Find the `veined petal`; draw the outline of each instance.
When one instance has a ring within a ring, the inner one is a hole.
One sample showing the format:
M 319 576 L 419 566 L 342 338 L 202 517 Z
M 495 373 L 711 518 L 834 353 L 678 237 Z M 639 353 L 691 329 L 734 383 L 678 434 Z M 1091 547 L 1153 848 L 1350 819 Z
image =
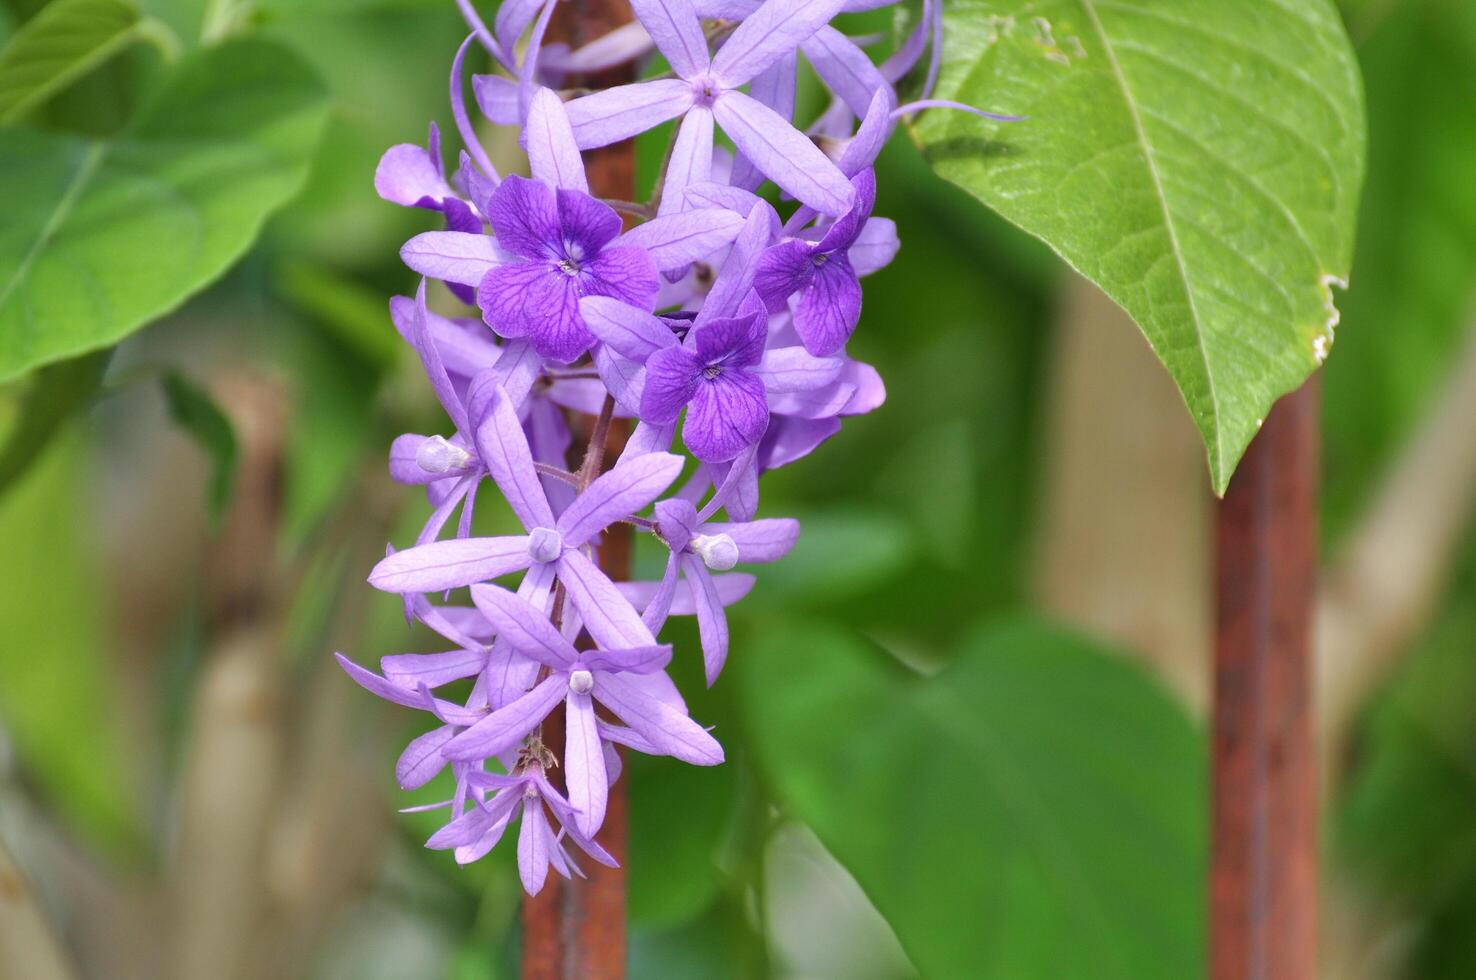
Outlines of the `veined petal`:
M 555 520 L 534 467 L 531 451 L 511 399 L 499 388 L 493 396 L 485 419 L 476 434 L 478 450 L 484 464 L 525 528 L 553 527 Z
M 729 630 L 723 605 L 712 580 L 712 574 L 695 554 L 685 554 L 679 557 L 684 577 L 691 585 L 704 661 L 706 680 L 709 687 L 715 682 L 725 663 L 728 652 Z
M 724 209 L 706 208 L 662 216 L 640 225 L 626 233 L 620 240 L 621 244 L 637 246 L 645 250 L 659 269 L 673 269 L 704 258 L 733 242 L 744 222 L 742 216 Z
M 431 542 L 397 552 L 380 561 L 369 576 L 370 584 L 384 591 L 399 593 L 424 593 L 442 591 L 492 579 L 526 568 L 533 562 L 528 550 L 528 536 L 516 536 L 457 539 Z
M 865 168 L 850 178 L 856 195 L 853 207 L 832 224 L 816 247 L 816 252 L 835 252 L 847 249 L 855 242 L 871 213 L 876 197 L 876 182 L 874 169 Z
M 791 50 L 754 77 L 749 87 L 749 94 L 755 99 L 772 109 L 782 118 L 793 121 L 797 84 L 797 53 Z M 734 162 L 730 179 L 735 188 L 753 190 L 760 186 L 764 178 L 762 174 L 744 154 L 738 153 Z
M 548 88 L 540 87 L 532 99 L 524 129 L 524 135 L 531 172 L 534 178 L 558 189 L 578 191 L 588 195 L 589 189 L 584 164 L 562 101 Z
M 448 742 L 442 752 L 452 761 L 479 761 L 495 756 L 513 747 L 539 724 L 562 699 L 567 689 L 567 677 L 557 673 L 547 678 L 531 691 L 507 705 L 491 713 Z
M 818 358 L 810 354 L 801 347 L 795 346 L 766 351 L 757 372 L 763 380 L 767 391 L 777 393 L 819 389 L 829 384 L 840 376 L 846 362 L 840 358 Z
M 484 321 L 497 333 L 507 338 L 525 338 L 540 356 L 563 363 L 570 363 L 583 354 L 596 340 L 586 329 L 578 311 L 578 288 L 576 280 L 551 262 L 531 261 L 502 266 L 488 272 L 478 287 L 478 305 L 482 309 Z
M 741 92 L 727 90 L 713 105 L 716 122 L 759 170 L 801 202 L 825 214 L 838 215 L 845 213 L 853 203 L 854 191 L 844 176 L 817 146 L 771 109 Z
M 557 526 L 567 549 L 580 547 L 611 524 L 643 509 L 663 493 L 677 477 L 683 466 L 682 457 L 667 453 L 650 453 L 622 463 L 595 479 L 559 518 Z
M 532 180 L 515 175 L 507 175 L 493 195 L 488 216 L 501 248 L 515 255 L 532 260 L 556 258 L 562 242 L 562 233 L 554 189 L 538 180 Z
M 610 579 L 579 551 L 568 551 L 558 562 L 558 575 L 596 644 L 607 649 L 650 646 L 655 644 L 654 636 Z
M 679 567 L 676 554 L 670 553 L 663 576 L 651 595 L 643 595 L 638 600 L 627 587 L 634 583 L 621 583 L 619 587 L 624 595 L 640 610 L 643 623 L 650 629 L 653 634 L 658 634 L 668 618 L 678 583 Z
M 560 188 L 556 195 L 564 254 L 575 261 L 593 261 L 599 252 L 619 235 L 622 229 L 622 221 L 615 209 L 584 192 Z
M 862 291 L 857 277 L 847 258 L 840 253 L 832 253 L 824 264 L 816 267 L 815 273 L 802 291 L 794 310 L 794 326 L 806 350 L 818 357 L 826 357 L 836 353 L 844 347 L 858 323 L 862 304 Z
M 584 96 L 567 103 L 565 107 L 580 149 L 591 149 L 615 143 L 651 129 L 684 113 L 694 105 L 695 97 L 691 84 L 681 79 L 665 79 L 619 86 Z
M 805 287 L 814 276 L 816 267 L 813 256 L 813 246 L 801 240 L 790 240 L 765 250 L 757 259 L 753 277 L 753 287 L 771 313 L 785 310 L 789 297 Z
M 580 300 L 580 310 L 588 329 L 602 342 L 621 355 L 638 363 L 644 363 L 650 355 L 663 348 L 676 346 L 677 342 L 670 328 L 652 314 L 610 297 L 588 296 Z
M 767 338 L 767 317 L 761 308 L 746 316 L 708 318 L 692 331 L 694 352 L 701 365 L 721 364 L 726 368 L 744 368 L 756 366 L 762 358 Z
M 681 346 L 672 346 L 656 352 L 647 359 L 647 374 L 639 413 L 643 421 L 659 425 L 672 423 L 692 398 L 701 377 L 701 364 L 692 352 Z
M 395 768 L 396 781 L 402 790 L 413 790 L 422 787 L 439 774 L 448 761 L 441 753 L 441 749 L 454 735 L 456 730 L 453 726 L 443 725 L 412 740 L 398 758 Z
M 476 287 L 487 272 L 498 265 L 503 259 L 498 250 L 496 240 L 486 235 L 453 231 L 424 232 L 413 237 L 401 248 L 400 255 L 405 264 L 414 271 L 429 278 Z
M 740 523 L 709 523 L 702 531 L 709 534 L 728 534 L 738 547 L 740 563 L 765 563 L 779 560 L 792 548 L 799 535 L 800 525 L 797 520 L 789 518 L 772 518 Z
M 546 815 L 541 802 L 536 798 L 524 797 L 518 847 L 518 860 L 520 879 L 528 895 L 536 896 L 544 886 L 550 861 L 549 846 L 550 835 L 548 831 Z
M 793 51 L 839 12 L 844 0 L 767 0 L 750 15 L 746 17 L 715 55 L 712 62 L 712 74 L 730 88 L 745 84 L 785 54 Z
M 658 213 L 662 216 L 686 210 L 685 190 L 692 184 L 709 180 L 712 172 L 714 124 L 712 111 L 704 106 L 696 106 L 687 112 L 680 126 L 667 165 Z M 672 2 L 672 0 L 654 0 L 654 2 Z
M 660 752 L 695 765 L 717 765 L 723 761 L 723 750 L 712 736 L 685 714 L 672 706 L 649 695 L 625 675 L 611 674 L 602 676 L 594 691 L 595 698 Z
M 685 196 L 688 208 L 714 208 L 730 210 L 746 218 L 754 207 L 764 200 L 751 191 L 740 187 L 708 180 L 689 184 L 686 189 Z
M 646 674 L 665 669 L 671 659 L 673 647 L 669 644 L 607 650 L 584 651 L 580 661 L 592 670 L 638 674 Z
M 496 796 L 488 803 L 478 808 L 486 815 L 486 829 L 474 842 L 456 847 L 454 852 L 455 860 L 460 864 L 468 864 L 485 856 L 503 837 L 515 811 L 523 799 L 521 793 L 505 791 Z
M 623 244 L 603 247 L 595 259 L 585 264 L 580 280 L 584 295 L 595 295 L 613 298 L 640 309 L 654 309 L 660 283 L 654 258 L 641 249 Z
M 637 17 L 677 75 L 689 79 L 707 71 L 710 62 L 707 43 L 698 16 L 689 0 L 632 0 L 632 6 Z
M 767 425 L 769 413 L 762 379 L 744 369 L 724 372 L 711 380 L 703 379 L 696 388 L 682 431 L 683 441 L 692 453 L 705 462 L 721 462 L 730 460 L 761 438 Z
M 575 810 L 576 826 L 585 836 L 591 837 L 599 830 L 605 815 L 609 786 L 600 736 L 598 732 L 594 708 L 590 695 L 570 691 L 566 698 L 564 767 L 569 801 Z
M 777 215 L 767 202 L 761 202 L 750 211 L 703 305 L 700 318 L 737 315 L 756 287 L 760 260 L 772 241 L 778 229 Z
M 477 606 L 497 629 L 501 638 L 507 640 L 517 651 L 558 670 L 568 669 L 579 657 L 573 646 L 556 629 L 543 611 L 505 589 L 489 585 L 474 585 L 471 590 L 473 600 Z

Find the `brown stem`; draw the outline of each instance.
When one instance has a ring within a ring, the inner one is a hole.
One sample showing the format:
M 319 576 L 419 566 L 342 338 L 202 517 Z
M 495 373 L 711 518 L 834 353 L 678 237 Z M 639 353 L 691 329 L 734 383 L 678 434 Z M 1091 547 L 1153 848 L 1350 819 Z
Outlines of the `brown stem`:
M 1316 379 L 1277 404 L 1243 459 L 1217 514 L 1218 605 L 1212 737 L 1212 847 L 1210 881 L 1210 976 L 1215 980 L 1310 980 L 1315 974 L 1317 882 L 1317 787 L 1312 714 L 1311 618 L 1316 574 L 1316 497 L 1318 392 Z

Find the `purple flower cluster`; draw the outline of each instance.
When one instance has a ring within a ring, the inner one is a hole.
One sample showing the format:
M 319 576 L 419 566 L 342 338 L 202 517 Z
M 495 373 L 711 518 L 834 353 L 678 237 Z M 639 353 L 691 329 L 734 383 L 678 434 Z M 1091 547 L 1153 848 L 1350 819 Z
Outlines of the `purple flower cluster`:
M 446 229 L 416 235 L 400 255 L 422 278 L 417 297 L 392 300 L 392 321 L 418 356 L 454 431 L 447 435 L 403 435 L 391 447 L 390 474 L 401 483 L 424 485 L 434 509 L 412 547 L 390 552 L 368 578 L 373 586 L 402 596 L 408 614 L 448 641 L 449 651 L 384 657 L 378 675 L 339 656 L 350 677 L 380 697 L 434 714 L 438 725 L 408 745 L 395 770 L 402 788 L 420 788 L 450 765 L 455 784 L 448 821 L 428 842 L 466 862 L 484 855 L 516 820 L 522 883 L 536 894 L 551 867 L 564 876 L 580 872 L 568 844 L 606 865 L 611 856 L 595 842 L 621 762 L 614 746 L 710 766 L 724 761 L 721 745 L 694 719 L 666 671 L 673 649 L 657 638 L 671 615 L 696 615 L 708 683 L 715 682 L 729 653 L 725 607 L 747 594 L 754 578 L 731 568 L 783 558 L 800 532 L 793 519 L 757 519 L 759 475 L 804 457 L 839 430 L 841 418 L 875 410 L 886 396 L 878 372 L 845 353 L 862 308 L 860 278 L 887 265 L 899 247 L 893 222 L 872 216 L 876 187 L 872 165 L 900 115 L 938 102 L 898 106 L 893 86 L 931 47 L 936 72 L 939 5 L 928 0 L 918 28 L 880 65 L 830 21 L 840 13 L 888 5 L 886 0 L 633 0 L 637 21 L 577 50 L 542 42 L 556 0 L 503 0 L 490 29 L 466 0 L 458 0 L 472 30 L 451 68 L 451 107 L 465 148 L 448 178 L 433 125 L 428 146 L 400 145 L 384 154 L 374 181 L 382 198 L 443 214 Z M 620 141 L 680 118 L 656 199 L 641 206 L 592 195 L 580 151 Z M 504 72 L 471 79 L 477 103 L 490 122 L 517 127 L 532 178 L 499 174 L 471 129 L 463 98 L 462 61 L 478 41 Z M 608 529 L 621 522 L 651 535 L 670 553 L 660 582 L 614 582 L 598 564 Z M 667 75 L 565 99 L 565 78 L 646 58 L 655 49 L 672 68 Z M 525 533 L 472 537 L 475 494 L 488 477 L 506 499 Z M 834 95 L 832 104 L 805 130 L 793 121 L 799 58 L 806 60 Z M 477 315 L 448 319 L 426 308 L 426 279 L 439 280 Z M 583 464 L 569 471 L 572 414 L 593 416 Z M 636 420 L 620 457 L 605 469 L 607 432 L 613 417 Z M 566 745 L 558 761 L 542 742 L 542 723 L 562 710 Z M 437 697 L 436 688 L 470 679 L 464 704 Z M 777 187 L 788 218 L 757 193 L 767 179 Z M 568 796 L 560 795 L 545 774 L 560 763 Z M 719 127 L 737 149 L 731 155 L 713 143 Z M 440 598 L 466 587 L 470 605 Z M 693 463 L 672 452 L 678 433 Z M 616 206 L 640 220 L 628 229 Z

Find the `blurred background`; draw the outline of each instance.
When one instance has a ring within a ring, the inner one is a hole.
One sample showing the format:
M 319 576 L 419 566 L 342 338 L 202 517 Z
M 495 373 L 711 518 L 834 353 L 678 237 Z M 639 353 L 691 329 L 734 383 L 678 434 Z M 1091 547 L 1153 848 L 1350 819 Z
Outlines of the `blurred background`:
M 630 765 L 633 977 L 1189 977 L 1203 972 L 1211 499 L 1200 445 L 1179 396 L 1129 319 L 1045 250 L 939 179 L 901 132 L 881 159 L 878 213 L 897 219 L 903 252 L 871 281 L 852 353 L 882 369 L 890 399 L 804 461 L 766 477 L 762 512 L 803 518 L 801 544 L 735 610 L 731 671 L 709 692 L 694 656 L 674 668 L 695 717 L 715 726 L 730 762 L 710 771 L 642 757 Z M 300 192 L 273 214 L 245 256 L 207 290 L 107 355 L 63 362 L 0 389 L 0 977 L 504 977 L 516 975 L 520 894 L 510 847 L 469 868 L 421 846 L 436 818 L 394 809 L 444 797 L 440 784 L 406 795 L 393 786 L 393 759 L 424 722 L 353 687 L 330 659 L 434 649 L 364 577 L 386 542 L 407 543 L 428 509 L 418 493 L 389 483 L 384 458 L 394 434 L 442 430 L 433 397 L 385 315 L 388 296 L 415 288 L 397 247 L 433 220 L 374 197 L 373 166 L 389 144 L 422 141 L 429 118 L 451 134 L 446 71 L 466 28 L 444 0 L 263 0 L 253 5 L 146 0 L 147 13 L 184 39 L 244 16 L 248 33 L 284 47 L 322 79 L 328 115 Z M 1322 387 L 1325 409 L 1318 695 L 1324 766 L 1324 975 L 1339 978 L 1476 976 L 1476 291 L 1476 14 L 1465 0 L 1368 0 L 1344 5 L 1366 81 L 1371 153 L 1355 269 Z M 105 136 L 122 126 L 167 59 L 169 44 L 131 46 L 29 113 L 30 126 Z M 0 2 L 0 43 L 44 5 L 38 0 Z M 26 436 L 37 401 L 65 403 L 45 439 Z M 666 134 L 640 145 L 640 181 L 653 181 Z M 489 530 L 510 519 L 487 499 L 478 511 Z M 486 133 L 495 158 L 512 159 L 506 135 Z M 679 623 L 678 651 L 695 649 L 695 627 Z M 638 572 L 653 577 L 658 555 L 637 553 Z

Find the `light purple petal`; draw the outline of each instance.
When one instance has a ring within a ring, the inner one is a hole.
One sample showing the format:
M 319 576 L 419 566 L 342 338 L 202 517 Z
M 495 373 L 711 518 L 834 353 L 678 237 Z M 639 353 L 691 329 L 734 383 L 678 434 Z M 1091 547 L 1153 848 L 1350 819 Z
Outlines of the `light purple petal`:
M 756 277 L 760 260 L 770 244 L 776 232 L 777 216 L 772 207 L 765 202 L 750 211 L 704 303 L 699 318 L 737 315 L 757 284 Z
M 632 21 L 606 33 L 564 56 L 559 58 L 553 58 L 550 51 L 545 51 L 545 64 L 571 74 L 578 75 L 597 73 L 643 56 L 651 51 L 654 45 L 651 36 L 640 22 Z
M 449 96 L 453 117 L 466 150 L 486 174 L 496 181 L 498 173 L 479 141 L 467 115 L 463 89 L 463 66 L 466 53 L 476 36 L 475 32 L 468 35 L 459 47 L 453 61 L 449 77 Z
M 565 105 L 577 142 L 581 149 L 590 149 L 608 145 L 630 138 L 683 114 L 694 105 L 695 97 L 691 84 L 681 79 L 665 79 L 619 86 L 575 99 Z
M 683 458 L 669 453 L 650 453 L 622 463 L 595 479 L 559 518 L 557 528 L 563 537 L 565 548 L 579 548 L 611 524 L 643 509 L 663 493 L 678 476 L 683 466 Z
M 511 53 L 515 51 L 517 43 L 538 14 L 546 0 L 504 0 L 499 6 L 494 21 L 495 38 L 504 52 Z
M 507 640 L 519 652 L 558 670 L 568 669 L 578 658 L 578 654 L 570 643 L 558 631 L 542 610 L 503 588 L 487 585 L 474 585 L 471 590 L 473 600 L 477 606 L 498 630 L 501 638 Z
M 726 209 L 707 208 L 662 216 L 638 226 L 625 234 L 620 240 L 622 244 L 636 246 L 645 250 L 659 269 L 673 269 L 705 258 L 733 242 L 744 222 L 743 217 Z
M 536 473 L 530 448 L 510 397 L 500 389 L 493 397 L 485 420 L 476 435 L 478 450 L 484 464 L 525 528 L 553 527 L 555 520 Z
M 581 661 L 591 670 L 640 674 L 647 674 L 666 669 L 673 653 L 670 644 L 643 647 L 586 651 L 581 656 Z
M 722 748 L 711 735 L 676 708 L 647 694 L 632 679 L 620 674 L 602 675 L 594 690 L 595 698 L 662 753 L 695 765 L 718 765 L 724 760 Z
M 416 434 L 404 434 L 395 438 L 392 443 L 389 455 L 389 472 L 392 479 L 399 483 L 410 485 L 425 485 L 441 480 L 464 475 L 465 467 L 441 472 L 428 472 L 418 462 L 423 448 L 433 438 Z
M 682 431 L 683 441 L 692 453 L 705 462 L 720 462 L 733 459 L 744 449 L 760 440 L 768 421 L 769 412 L 762 380 L 756 375 L 741 370 L 724 372 L 712 380 L 702 379 L 695 392 Z
M 412 344 L 419 356 L 428 379 L 443 408 L 455 424 L 458 430 L 464 432 L 469 424 L 464 407 L 445 370 L 438 347 L 431 338 L 428 327 L 428 312 L 426 306 L 426 284 L 423 278 L 418 286 L 412 322 Z
M 777 393 L 812 390 L 824 387 L 837 379 L 847 363 L 841 358 L 816 358 L 801 347 L 787 347 L 766 351 L 757 372 L 763 380 L 767 391 L 771 393 Z
M 558 574 L 571 600 L 583 618 L 587 630 L 598 645 L 607 649 L 650 646 L 656 644 L 653 635 L 611 580 L 579 551 L 569 551 L 560 560 Z
M 401 248 L 400 255 L 405 264 L 414 271 L 429 278 L 476 287 L 486 273 L 504 261 L 494 240 L 486 235 L 452 231 L 424 232 L 413 237 Z
M 817 146 L 772 110 L 741 92 L 729 91 L 715 102 L 714 111 L 717 122 L 740 150 L 768 177 L 798 200 L 825 214 L 838 215 L 845 213 L 851 205 L 855 193 L 845 177 Z
M 443 751 L 448 758 L 457 761 L 478 761 L 497 755 L 513 747 L 542 721 L 562 699 L 567 689 L 567 678 L 557 674 L 547 678 L 531 691 L 507 705 L 493 712 L 449 741 Z
M 605 816 L 609 786 L 601 740 L 597 728 L 595 712 L 590 695 L 570 691 L 566 697 L 564 767 L 569 801 L 575 810 L 577 827 L 584 835 L 592 837 L 599 829 Z
M 643 364 L 650 355 L 659 350 L 676 345 L 677 341 L 669 328 L 652 314 L 611 298 L 602 296 L 590 296 L 580 300 L 580 310 L 588 329 L 602 342 L 626 358 Z
M 725 663 L 728 652 L 729 632 L 725 613 L 710 572 L 698 557 L 692 554 L 679 556 L 684 577 L 691 584 L 703 654 L 706 680 L 709 687 L 715 682 Z
M 791 417 L 773 419 L 763 442 L 761 459 L 765 469 L 773 469 L 784 466 L 803 458 L 839 431 L 841 423 L 839 418 L 831 417 L 815 420 Z
M 486 649 L 475 650 L 465 649 L 448 652 L 427 654 L 401 654 L 382 657 L 380 662 L 381 670 L 386 678 L 411 690 L 417 690 L 422 682 L 432 689 L 477 674 L 482 670 L 486 662 Z
M 816 251 L 822 253 L 846 250 L 856 241 L 871 213 L 876 193 L 876 183 L 874 170 L 866 168 L 851 178 L 851 182 L 856 192 L 856 199 L 853 207 L 833 223 L 816 246 Z
M 533 98 L 523 130 L 531 172 L 534 178 L 556 188 L 588 193 L 589 189 L 584 164 L 563 104 L 552 90 L 540 87 Z
M 679 568 L 676 553 L 669 554 L 664 573 L 653 594 L 643 597 L 643 601 L 636 601 L 626 587 L 629 583 L 620 583 L 621 591 L 641 610 L 642 621 L 654 634 L 658 633 L 668 617 L 676 591 Z
M 778 393 L 769 396 L 769 409 L 776 416 L 798 417 L 809 419 L 827 418 L 841 414 L 855 396 L 855 386 L 843 378 L 829 386 L 815 390 Z
M 517 125 L 520 117 L 519 94 L 518 85 L 514 80 L 498 75 L 473 75 L 472 81 L 473 93 L 479 108 L 485 117 L 492 122 L 499 125 Z
M 592 358 L 601 383 L 615 401 L 620 415 L 627 417 L 638 415 L 645 379 L 644 366 L 619 354 L 607 345 L 600 344 L 593 349 Z
M 868 364 L 856 361 L 849 361 L 842 377 L 856 389 L 840 413 L 847 416 L 864 414 L 879 408 L 886 400 L 886 391 L 884 383 L 876 369 Z
M 452 320 L 427 310 L 425 320 L 429 335 L 442 359 L 445 372 L 469 379 L 490 365 L 498 363 L 503 351 L 496 345 L 479 320 Z M 417 314 L 416 301 L 408 297 L 396 296 L 390 300 L 390 313 L 396 329 L 411 346 L 417 348 L 415 319 Z
M 663 216 L 683 211 L 687 207 L 685 193 L 687 187 L 695 183 L 708 181 L 711 177 L 713 156 L 714 120 L 711 109 L 698 105 L 687 112 L 680 126 L 667 163 L 658 214 Z M 655 0 L 655 2 L 672 2 L 672 0 Z
M 707 43 L 700 21 L 689 0 L 632 0 L 631 4 L 638 19 L 678 76 L 689 79 L 707 71 L 710 62 Z
M 866 276 L 883 268 L 891 262 L 900 248 L 895 222 L 890 219 L 873 217 L 866 222 L 847 255 L 858 276 Z
M 619 458 L 620 463 L 651 452 L 663 452 L 669 450 L 674 436 L 674 423 L 656 424 L 642 420 L 638 422 Z
M 528 536 L 457 539 L 431 542 L 394 553 L 378 563 L 369 577 L 370 584 L 384 591 L 399 593 L 425 593 L 441 591 L 492 579 L 528 567 L 532 562 L 528 549 Z
M 550 859 L 548 846 L 549 836 L 546 817 L 542 804 L 536 799 L 524 798 L 518 846 L 518 862 L 521 881 L 528 895 L 536 896 L 545 884 Z
M 799 534 L 800 526 L 798 521 L 790 518 L 772 518 L 740 523 L 710 523 L 703 530 L 703 534 L 728 534 L 738 546 L 740 563 L 766 563 L 779 560 L 792 548 Z
M 793 50 L 782 56 L 766 69 L 755 76 L 749 87 L 749 92 L 752 97 L 772 109 L 785 120 L 793 121 L 795 105 L 797 82 L 797 55 Z M 734 163 L 730 179 L 735 188 L 757 189 L 763 181 L 763 175 L 744 154 L 738 153 Z
M 712 74 L 731 89 L 749 81 L 784 55 L 793 51 L 838 13 L 844 0 L 766 0 L 755 12 L 744 20 L 718 51 L 712 62 Z
M 859 117 L 864 116 L 876 92 L 889 86 L 868 55 L 846 36 L 833 27 L 823 26 L 804 42 L 803 51 L 825 85 Z
M 655 352 L 646 362 L 647 373 L 640 411 L 642 420 L 659 425 L 670 424 L 692 398 L 701 379 L 702 365 L 691 351 L 678 345 Z
M 452 191 L 442 175 L 440 167 L 425 148 L 412 144 L 400 144 L 389 148 L 381 158 L 375 172 L 374 188 L 382 199 L 405 206 L 426 206 L 426 201 L 438 204 L 443 198 L 452 196 Z
M 746 218 L 755 206 L 762 202 L 762 198 L 750 191 L 733 185 L 710 181 L 691 183 L 686 187 L 685 196 L 688 208 L 714 208 L 730 210 Z
M 441 751 L 442 746 L 454 736 L 456 729 L 449 725 L 436 728 L 412 740 L 398 758 L 395 768 L 396 782 L 402 790 L 413 790 L 422 787 L 439 774 L 447 762 Z

